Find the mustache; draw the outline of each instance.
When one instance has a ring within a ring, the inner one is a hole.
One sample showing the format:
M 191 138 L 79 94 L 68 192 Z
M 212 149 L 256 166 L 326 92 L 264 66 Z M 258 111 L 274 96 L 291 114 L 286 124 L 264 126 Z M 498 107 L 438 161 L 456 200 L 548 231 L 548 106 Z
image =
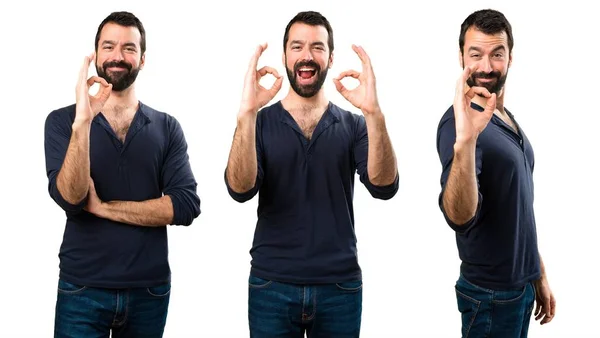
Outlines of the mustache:
M 482 79 L 489 79 L 500 78 L 501 76 L 500 72 L 496 71 L 493 71 L 489 73 L 481 72 L 474 73 L 470 76 L 474 80 L 479 78 Z
M 129 71 L 131 71 L 132 67 L 132 65 L 124 61 L 109 61 L 111 62 L 106 62 L 103 64 L 103 68 L 105 72 L 107 68 L 114 67 L 119 67 L 127 69 Z
M 315 69 L 317 73 L 320 72 L 321 68 L 320 67 L 315 61 L 310 60 L 308 61 L 299 61 L 295 64 L 294 69 L 294 73 L 297 73 L 300 68 L 307 66 Z

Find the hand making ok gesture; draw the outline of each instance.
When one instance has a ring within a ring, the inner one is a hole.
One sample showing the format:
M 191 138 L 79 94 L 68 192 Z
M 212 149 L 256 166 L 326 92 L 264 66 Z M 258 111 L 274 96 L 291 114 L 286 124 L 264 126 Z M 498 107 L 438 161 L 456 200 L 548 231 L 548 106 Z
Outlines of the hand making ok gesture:
M 88 70 L 91 62 L 94 58 L 95 52 L 90 55 L 85 57 L 83 64 L 80 70 L 79 76 L 76 88 L 76 115 L 75 119 L 81 121 L 90 121 L 99 113 L 110 96 L 112 89 L 112 84 L 107 83 L 105 79 L 95 76 L 88 78 Z M 90 87 L 95 83 L 100 83 L 100 88 L 97 93 L 93 96 L 89 94 Z
M 360 73 L 354 70 L 343 71 L 339 76 L 333 79 L 337 90 L 340 92 L 343 97 L 356 107 L 360 109 L 365 114 L 372 114 L 380 111 L 376 90 L 376 81 L 370 59 L 362 47 L 352 45 L 352 49 L 357 53 L 362 63 L 362 72 Z M 351 77 L 357 79 L 359 82 L 359 86 L 351 90 L 346 89 L 341 82 L 341 80 L 346 77 Z
M 258 59 L 267 47 L 266 43 L 258 46 L 250 62 L 245 78 L 242 100 L 240 108 L 240 113 L 250 112 L 255 114 L 262 107 L 272 100 L 273 98 L 281 88 L 283 79 L 274 68 L 266 66 L 257 71 Z M 264 88 L 259 82 L 262 77 L 267 74 L 271 74 L 276 77 L 276 80 L 271 88 L 269 89 Z

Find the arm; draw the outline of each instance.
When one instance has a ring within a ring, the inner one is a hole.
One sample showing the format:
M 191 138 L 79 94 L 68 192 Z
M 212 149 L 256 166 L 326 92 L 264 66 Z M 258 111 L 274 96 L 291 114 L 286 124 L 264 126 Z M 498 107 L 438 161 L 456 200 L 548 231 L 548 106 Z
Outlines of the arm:
M 76 94 L 75 117 L 65 111 L 57 111 L 50 114 L 46 120 L 45 129 L 45 142 L 46 164 L 49 181 L 49 192 L 52 197 L 65 211 L 75 213 L 81 211 L 86 202 L 86 197 L 88 193 L 88 181 L 90 174 L 90 161 L 89 157 L 90 137 L 90 131 L 93 118 L 100 111 L 112 92 L 112 85 L 107 83 L 104 79 L 94 76 L 87 78 L 88 69 L 91 62 L 94 58 L 94 54 L 86 57 L 81 68 L 76 88 Z M 100 83 L 100 89 L 95 96 L 89 96 L 89 89 L 95 83 Z
M 230 197 L 239 202 L 244 202 L 253 198 L 259 189 L 263 175 L 261 164 L 262 155 L 261 153 L 260 134 L 257 134 L 257 116 L 259 109 L 271 101 L 281 87 L 283 79 L 274 68 L 266 66 L 257 71 L 257 64 L 260 56 L 268 46 L 264 44 L 257 47 L 251 60 L 245 77 L 241 103 L 237 121 L 237 125 L 234 136 L 225 173 L 225 181 Z M 266 90 L 258 81 L 267 74 L 271 74 L 277 78 L 272 87 Z
M 384 129 L 385 135 L 375 132 L 376 136 L 381 143 L 381 138 L 385 138 L 389 144 L 388 153 L 383 149 L 374 149 L 378 147 L 370 142 L 374 137 L 368 129 L 368 118 L 358 117 L 357 124 L 357 141 L 354 150 L 354 156 L 356 169 L 361 181 L 373 197 L 385 200 L 390 199 L 397 193 L 399 186 L 399 177 L 397 173 L 395 157 L 387 134 Z M 372 179 L 371 166 L 371 161 L 378 162 L 374 167 L 379 167 L 380 172 L 384 172 L 387 180 L 390 176 L 393 178 L 384 183 L 386 185 L 375 184 Z M 390 167 L 393 171 L 393 177 L 391 174 Z M 385 125 L 379 127 L 385 128 Z M 372 153 L 376 153 L 373 157 Z
M 257 117 L 255 112 L 241 112 L 238 116 L 238 121 L 233 140 L 226 170 L 226 183 L 232 195 L 242 195 L 245 193 L 251 193 L 251 190 L 257 190 L 258 162 L 256 144 L 256 123 Z M 255 192 L 248 199 L 252 198 Z
M 540 324 L 542 325 L 548 323 L 553 319 L 555 315 L 556 305 L 556 301 L 554 296 L 549 286 L 546 274 L 545 266 L 542 259 L 541 254 L 539 258 L 540 260 L 541 276 L 539 280 L 535 281 L 534 285 L 536 290 L 536 301 L 535 320 L 541 320 Z
M 398 185 L 398 174 L 396 157 L 386 128 L 384 115 L 379 111 L 371 113 L 364 113 L 367 129 L 368 141 L 369 145 L 368 150 L 368 164 L 367 168 L 369 181 L 376 186 L 388 186 L 394 184 Z
M 474 141 L 467 143 L 454 143 L 454 157 L 452 161 L 451 167 L 443 193 L 443 209 L 450 221 L 456 225 L 461 226 L 466 224 L 475 217 L 480 200 L 476 172 L 476 145 Z
M 165 161 L 162 167 L 163 197 L 144 201 L 116 201 L 102 202 L 97 195 L 93 182 L 90 180 L 90 187 L 89 202 L 85 209 L 97 216 L 119 222 L 141 226 L 189 225 L 200 215 L 200 200 L 196 192 L 197 184 L 191 170 L 185 137 L 180 125 L 175 119 L 171 118 L 169 126 L 170 133 L 169 144 Z
M 76 213 L 81 211 L 87 202 L 88 181 L 89 173 L 89 127 L 85 128 L 82 124 L 72 130 L 72 116 L 65 111 L 54 111 L 46 118 L 44 143 L 47 175 L 49 182 L 48 186 L 49 194 L 62 209 L 70 213 Z M 80 182 L 83 176 L 83 189 Z
M 85 198 L 88 192 L 88 181 L 90 173 L 90 167 L 89 150 L 90 138 L 91 120 L 75 121 L 72 126 L 72 132 L 64 160 L 56 179 L 57 190 L 67 203 L 74 205 L 80 204 Z
M 490 120 L 495 108 L 496 98 L 495 94 L 490 94 L 485 88 L 479 87 L 468 88 L 466 84 L 475 67 L 471 66 L 465 68 L 457 82 L 455 97 L 453 105 L 453 119 L 448 119 L 440 128 L 438 139 L 438 149 L 444 170 L 442 177 L 443 190 L 441 194 L 440 206 L 448 223 L 456 230 L 465 231 L 475 223 L 482 199 L 479 189 L 476 175 L 480 174 L 481 166 L 480 160 L 476 158 L 477 140 Z M 475 95 L 487 98 L 486 108 L 482 111 L 476 110 L 470 104 Z M 455 123 L 447 123 L 451 120 Z

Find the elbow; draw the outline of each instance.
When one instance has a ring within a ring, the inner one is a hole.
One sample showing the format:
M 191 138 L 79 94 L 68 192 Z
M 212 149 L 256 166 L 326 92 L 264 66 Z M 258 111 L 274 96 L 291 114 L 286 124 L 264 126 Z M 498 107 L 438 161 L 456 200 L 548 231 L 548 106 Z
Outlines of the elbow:
M 169 195 L 171 198 L 173 209 L 173 219 L 171 223 L 173 225 L 187 226 L 191 225 L 194 221 L 201 213 L 200 206 L 200 201 L 199 197 L 195 194 L 191 194 L 190 196 L 179 196 L 176 192 Z
M 367 187 L 369 192 L 373 198 L 381 200 L 389 200 L 394 197 L 397 193 L 399 189 L 399 176 L 397 173 L 394 180 L 391 184 L 383 185 L 375 185 L 369 179 Z
M 87 204 L 88 200 L 87 194 L 82 197 L 79 201 L 70 201 L 64 198 L 58 189 L 57 185 L 50 184 L 49 188 L 50 196 L 66 213 L 74 215 L 81 213 L 84 209 Z

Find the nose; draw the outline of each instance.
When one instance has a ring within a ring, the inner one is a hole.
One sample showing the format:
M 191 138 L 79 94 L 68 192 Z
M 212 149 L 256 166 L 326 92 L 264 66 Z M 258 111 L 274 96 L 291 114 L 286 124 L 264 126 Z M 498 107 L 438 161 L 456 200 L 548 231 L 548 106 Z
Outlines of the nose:
M 488 74 L 492 72 L 493 71 L 489 57 L 483 57 L 480 61 L 478 67 L 479 68 L 479 72 L 482 72 Z
M 307 48 L 303 50 L 303 52 L 301 56 L 301 60 L 312 61 L 314 59 L 310 48 Z

